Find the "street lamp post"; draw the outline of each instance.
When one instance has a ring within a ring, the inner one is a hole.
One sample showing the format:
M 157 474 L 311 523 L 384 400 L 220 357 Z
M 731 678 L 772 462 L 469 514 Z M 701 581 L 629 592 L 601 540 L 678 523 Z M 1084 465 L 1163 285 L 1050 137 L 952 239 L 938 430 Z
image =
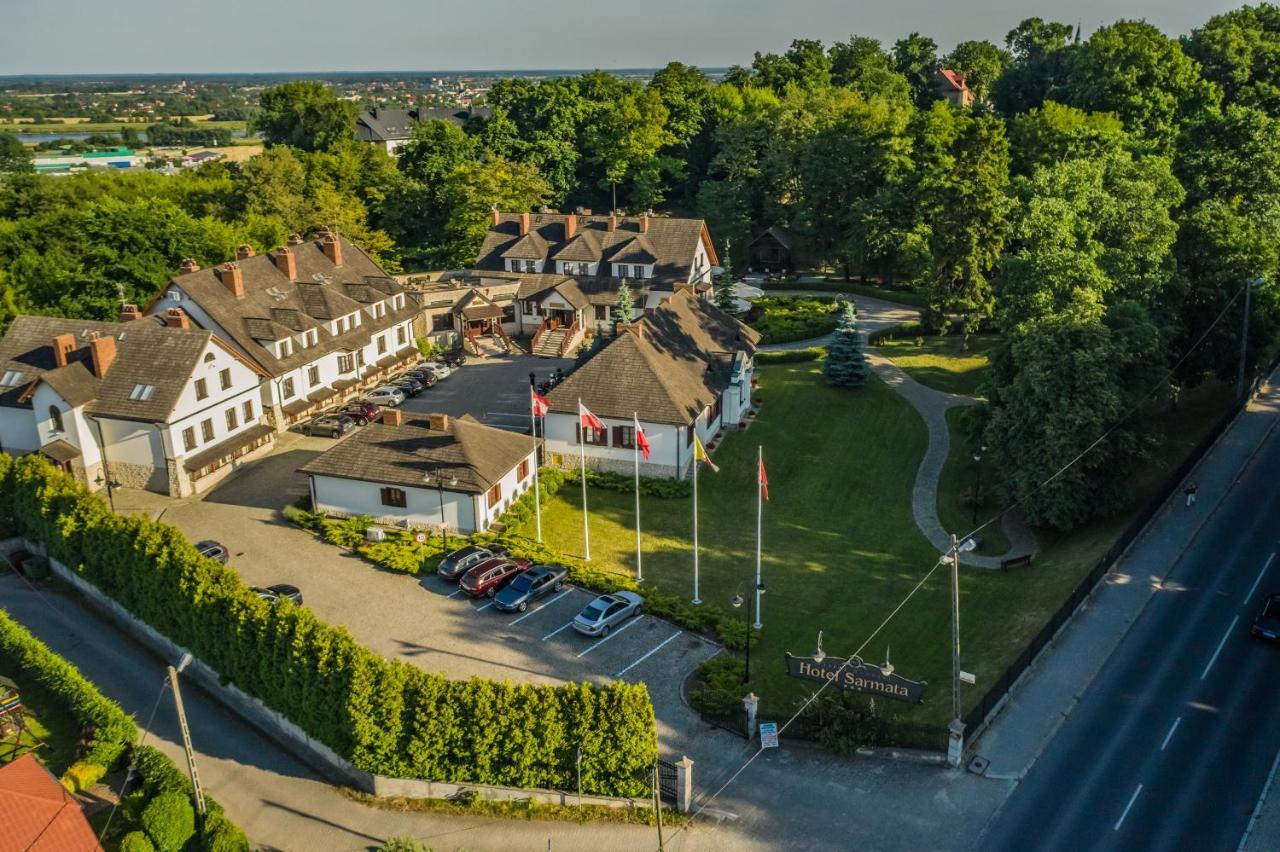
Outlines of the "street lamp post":
M 445 511 L 443 497 L 443 478 L 437 465 L 432 472 L 429 472 L 424 476 L 428 483 L 434 478 L 438 494 L 439 502 L 441 529 L 443 540 L 442 544 L 445 552 L 448 553 L 447 523 L 445 517 Z M 457 480 L 456 476 L 452 476 L 450 480 L 451 486 L 456 485 Z
M 750 680 L 750 658 L 751 632 L 754 619 L 755 602 L 760 594 L 766 591 L 763 582 L 758 582 L 755 587 L 756 593 L 745 599 L 741 593 L 736 593 L 730 604 L 736 609 L 742 607 L 744 600 L 748 605 L 744 620 L 745 634 L 745 662 L 742 682 L 747 684 Z
M 960 694 L 961 672 L 960 666 L 959 595 L 959 577 L 960 553 L 975 550 L 976 544 L 972 538 L 965 540 L 962 544 L 953 533 L 951 537 L 950 554 L 951 558 L 952 652 L 952 720 L 949 726 L 951 740 L 948 755 L 949 762 L 954 766 L 958 766 L 962 760 L 964 723 L 963 724 Z
M 104 477 L 100 470 L 94 482 L 101 488 L 105 487 L 108 498 L 111 511 L 115 513 L 114 498 L 114 489 L 120 485 L 120 483 L 108 477 Z
M 980 453 L 975 453 L 973 457 L 976 467 L 975 483 L 973 497 L 972 526 L 976 527 L 978 523 L 979 506 L 981 502 L 981 489 L 982 459 L 988 448 L 985 445 L 980 447 Z

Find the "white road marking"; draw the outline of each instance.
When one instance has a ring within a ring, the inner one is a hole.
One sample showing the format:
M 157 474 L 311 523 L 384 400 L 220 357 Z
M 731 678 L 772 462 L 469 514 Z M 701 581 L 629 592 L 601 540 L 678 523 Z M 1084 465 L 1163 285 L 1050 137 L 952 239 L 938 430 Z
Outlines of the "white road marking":
M 1277 555 L 1273 552 L 1268 558 L 1245 597 L 1245 601 L 1246 605 L 1250 602 L 1263 577 L 1266 573 L 1275 557 Z
M 643 620 L 643 616 L 632 619 L 626 624 L 616 630 L 611 631 L 609 635 L 599 639 L 583 651 L 576 655 L 579 658 L 596 649 L 635 624 Z
M 1218 657 L 1227 640 L 1240 618 L 1237 614 L 1233 619 L 1227 630 L 1224 634 L 1211 658 L 1200 676 L 1200 680 L 1204 680 Z
M 1117 821 L 1113 830 L 1118 831 L 1137 798 L 1144 786 L 1140 782 L 1135 790 L 1121 815 Z
M 1162 743 L 1160 750 L 1164 751 L 1181 721 L 1181 717 L 1177 717 L 1173 723 Z
M 482 606 L 475 608 L 473 608 L 475 612 L 480 612 L 485 610 L 489 608 L 493 605 L 493 601 L 491 600 Z
M 546 641 L 572 625 L 573 621 L 571 620 L 543 637 L 540 641 Z
M 461 589 L 457 589 L 446 597 L 450 598 L 455 598 L 464 593 Z
M 660 650 L 683 633 L 682 629 L 669 637 L 654 648 L 614 675 L 615 678 L 619 678 L 628 671 L 641 663 Z
M 565 589 L 560 593 L 547 601 L 539 607 L 535 608 L 511 621 L 510 624 L 514 625 L 556 602 L 558 600 L 573 591 L 572 586 Z

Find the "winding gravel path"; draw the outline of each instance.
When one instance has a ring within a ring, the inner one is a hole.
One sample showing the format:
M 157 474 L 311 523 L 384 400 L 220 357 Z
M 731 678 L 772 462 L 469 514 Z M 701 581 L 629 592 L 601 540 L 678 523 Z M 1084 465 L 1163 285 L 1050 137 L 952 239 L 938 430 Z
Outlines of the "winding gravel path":
M 928 445 L 917 472 L 913 490 L 912 508 L 914 520 L 921 531 L 939 552 L 948 551 L 951 539 L 937 512 L 938 487 L 942 470 L 950 451 L 947 411 L 956 407 L 976 404 L 978 400 L 972 397 L 943 392 L 919 383 L 872 346 L 866 349 L 868 363 L 880 378 L 910 403 L 927 425 Z M 1002 559 L 1033 553 L 1038 548 L 1035 536 L 1019 512 L 1015 510 L 1004 514 L 1001 519 L 1002 527 L 1010 543 L 1009 551 L 998 556 L 984 556 L 968 553 L 961 554 L 961 564 L 986 569 L 998 569 Z M 857 308 L 859 326 L 864 335 L 919 320 L 920 312 L 916 308 L 865 296 L 852 296 Z M 781 344 L 761 345 L 760 351 L 787 351 L 827 345 L 832 335 Z M 766 295 L 833 296 L 830 291 L 797 290 L 770 290 Z

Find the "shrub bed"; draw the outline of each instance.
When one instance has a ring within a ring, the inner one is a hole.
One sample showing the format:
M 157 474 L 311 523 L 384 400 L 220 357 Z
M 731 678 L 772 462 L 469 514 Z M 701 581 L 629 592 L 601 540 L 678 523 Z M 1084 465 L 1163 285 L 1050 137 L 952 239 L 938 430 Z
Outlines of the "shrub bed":
M 802 349 L 774 351 L 760 351 L 755 354 L 755 360 L 757 364 L 799 363 L 818 360 L 826 355 L 826 347 L 811 347 Z
M 321 622 L 309 609 L 284 603 L 268 604 L 242 584 L 234 571 L 202 557 L 176 529 L 144 517 L 114 515 L 101 499 L 35 455 L 15 460 L 0 454 L 0 513 L 11 512 L 22 535 L 44 543 L 50 555 L 67 565 L 149 625 L 193 653 L 231 683 L 268 705 L 363 770 L 390 776 L 520 787 L 574 789 L 577 777 L 575 758 L 580 748 L 583 791 L 605 795 L 646 796 L 649 769 L 657 753 L 654 714 L 645 686 L 638 684 L 531 686 L 481 680 L 453 681 L 402 662 L 385 660 L 357 644 L 346 630 Z
M 748 317 L 748 324 L 761 333 L 761 344 L 778 344 L 820 337 L 833 332 L 838 322 L 840 303 L 831 298 L 792 296 L 761 297 L 753 301 Z

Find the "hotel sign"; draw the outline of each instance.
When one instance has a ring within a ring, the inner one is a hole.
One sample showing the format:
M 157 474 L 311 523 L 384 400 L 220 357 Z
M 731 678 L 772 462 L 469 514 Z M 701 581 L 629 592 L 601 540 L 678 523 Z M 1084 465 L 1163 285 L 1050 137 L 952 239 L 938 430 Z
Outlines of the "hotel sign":
M 897 700 L 918 704 L 922 701 L 926 683 L 908 680 L 894 673 L 885 674 L 879 666 L 868 664 L 856 656 L 846 658 L 826 657 L 819 662 L 812 657 L 799 657 L 787 654 L 788 674 L 793 677 L 829 683 L 847 691 L 867 693 Z

